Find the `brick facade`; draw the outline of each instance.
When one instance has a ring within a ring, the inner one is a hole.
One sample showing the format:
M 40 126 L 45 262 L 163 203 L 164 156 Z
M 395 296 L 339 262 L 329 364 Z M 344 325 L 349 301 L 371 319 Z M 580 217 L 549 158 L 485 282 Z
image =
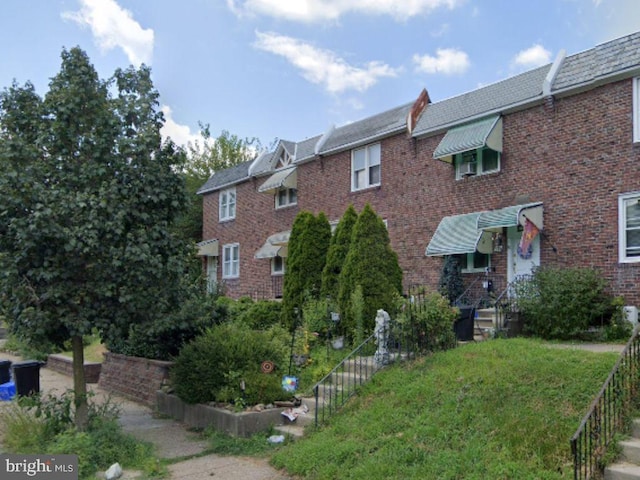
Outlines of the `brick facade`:
M 392 246 L 398 254 L 406 288 L 414 283 L 436 288 L 442 265 L 442 257 L 425 257 L 425 249 L 442 218 L 446 216 L 499 208 L 531 202 L 544 202 L 544 235 L 541 239 L 541 265 L 590 267 L 600 270 L 610 283 L 613 293 L 624 296 L 627 304 L 640 305 L 640 263 L 618 263 L 618 195 L 640 191 L 640 145 L 632 142 L 632 78 L 626 78 L 567 96 L 551 97 L 519 110 L 503 111 L 503 147 L 500 172 L 456 180 L 454 166 L 433 158 L 433 153 L 446 132 L 420 138 L 411 137 L 406 131 L 381 139 L 381 186 L 351 193 L 351 152 L 350 148 L 297 165 L 298 205 L 293 207 L 275 210 L 273 195 L 257 192 L 267 177 L 251 178 L 237 184 L 237 215 L 235 220 L 219 223 L 218 218 L 218 191 L 204 193 L 204 239 L 217 238 L 221 245 L 236 242 L 240 244 L 240 278 L 226 282 L 226 293 L 232 297 L 247 295 L 256 297 L 271 280 L 269 259 L 255 259 L 254 255 L 270 235 L 290 228 L 298 211 L 324 212 L 331 221 L 338 220 L 350 203 L 359 211 L 368 202 L 387 223 Z M 506 275 L 507 253 L 492 253 L 491 264 L 498 275 Z

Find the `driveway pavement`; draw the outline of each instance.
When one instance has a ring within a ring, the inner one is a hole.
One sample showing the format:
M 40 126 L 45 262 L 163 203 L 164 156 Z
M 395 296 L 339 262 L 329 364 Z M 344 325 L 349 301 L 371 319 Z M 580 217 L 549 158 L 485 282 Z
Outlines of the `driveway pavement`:
M 89 389 L 94 392 L 96 400 L 109 397 L 112 401 L 120 406 L 121 413 L 119 421 L 125 431 L 140 439 L 153 443 L 156 447 L 156 453 L 161 458 L 176 461 L 169 466 L 170 478 L 178 480 L 288 480 L 289 478 L 269 465 L 267 460 L 261 458 L 221 456 L 212 454 L 203 454 L 209 444 L 195 433 L 190 431 L 184 424 L 171 419 L 157 418 L 151 409 L 120 396 L 110 394 L 95 385 L 88 385 Z M 44 393 L 61 393 L 73 388 L 72 378 L 44 367 L 40 369 L 40 390 Z M 127 480 L 142 478 L 141 472 L 125 471 L 121 478 Z M 19 357 L 0 351 L 0 360 L 9 360 L 15 362 L 24 360 Z M 0 440 L 2 434 L 0 424 Z

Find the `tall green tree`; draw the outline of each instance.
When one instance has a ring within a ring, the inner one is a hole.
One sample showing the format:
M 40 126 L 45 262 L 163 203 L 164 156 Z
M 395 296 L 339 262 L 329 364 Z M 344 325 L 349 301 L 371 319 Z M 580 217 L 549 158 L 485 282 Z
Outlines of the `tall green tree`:
M 322 279 L 321 296 L 325 297 L 329 297 L 333 300 L 337 300 L 339 289 L 339 278 L 350 247 L 353 228 L 357 220 L 358 216 L 353 205 L 349 205 L 339 222 L 331 239 L 327 255 L 327 259 L 322 274 Z
M 283 288 L 283 314 L 285 323 L 292 328 L 297 320 L 295 313 L 296 307 L 300 313 L 305 300 L 309 298 L 319 298 L 321 286 L 321 278 L 331 237 L 331 227 L 325 214 L 321 212 L 317 217 L 307 211 L 302 211 L 296 217 L 293 224 L 288 246 L 287 266 L 285 272 Z
M 368 203 L 360 214 L 353 228 L 351 244 L 344 266 L 340 275 L 338 301 L 341 317 L 341 327 L 347 335 L 352 335 L 355 328 L 355 322 L 352 305 L 352 296 L 357 286 L 361 286 L 364 304 L 362 313 L 364 332 L 372 332 L 374 327 L 376 313 L 378 309 L 392 310 L 396 295 L 402 293 L 402 271 L 399 265 L 397 255 L 391 247 L 387 229 L 382 220 L 374 211 Z
M 242 138 L 223 130 L 218 137 L 213 138 L 210 133 L 209 126 L 201 124 L 200 139 L 188 146 L 187 159 L 183 171 L 188 199 L 186 207 L 177 220 L 174 231 L 189 241 L 198 242 L 202 240 L 203 218 L 203 211 L 202 198 L 196 193 L 214 173 L 255 158 L 262 150 L 262 144 L 258 138 Z
M 170 233 L 171 224 L 184 205 L 185 196 L 182 178 L 174 172 L 182 168 L 185 155 L 170 142 L 163 142 L 160 135 L 163 119 L 148 68 L 117 70 L 110 81 L 101 80 L 84 52 L 78 48 L 62 51 L 61 70 L 51 81 L 43 100 L 29 83 L 22 87 L 16 84 L 0 93 L 0 270 L 0 301 L 13 333 L 35 345 L 60 345 L 69 339 L 72 343 L 76 421 L 77 428 L 84 429 L 88 421 L 83 349 L 83 337 L 96 330 L 107 344 L 126 336 L 130 325 L 159 317 L 176 308 L 179 302 L 178 281 L 183 274 L 186 245 Z

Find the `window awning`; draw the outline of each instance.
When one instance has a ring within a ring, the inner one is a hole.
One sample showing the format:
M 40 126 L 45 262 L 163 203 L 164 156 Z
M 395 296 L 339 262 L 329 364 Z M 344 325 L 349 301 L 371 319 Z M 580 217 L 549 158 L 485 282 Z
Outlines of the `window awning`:
M 468 151 L 477 149 L 485 146 L 499 152 L 502 152 L 502 118 L 499 116 L 493 116 L 478 121 L 450 129 L 445 135 L 433 153 L 433 158 L 445 161 L 451 163 L 454 155 Z
M 260 249 L 256 253 L 254 257 L 257 259 L 272 258 L 278 256 L 285 258 L 287 255 L 287 247 L 290 234 L 290 231 L 284 231 L 271 235 Z
M 284 169 L 276 172 L 272 175 L 258 188 L 258 192 L 265 193 L 274 194 L 277 189 L 284 188 L 297 188 L 297 172 L 295 167 Z
M 495 210 L 482 212 L 478 219 L 477 225 L 479 230 L 496 229 L 504 227 L 510 227 L 520 225 L 524 226 L 526 217 L 533 222 L 539 230 L 543 230 L 542 202 L 511 206 Z
M 484 245 L 488 239 L 484 237 L 492 235 L 477 229 L 477 222 L 480 212 L 474 212 L 474 213 L 443 217 L 426 249 L 425 256 L 439 256 L 472 253 L 480 249 L 484 250 Z
M 216 257 L 219 256 L 219 241 L 216 239 L 209 240 L 197 243 L 198 250 L 197 255 L 198 256 Z
M 493 250 L 493 232 L 505 227 L 524 225 L 527 218 L 536 225 L 539 230 L 543 230 L 543 202 L 538 202 L 506 207 L 500 209 L 443 217 L 426 249 L 425 256 L 439 256 L 472 253 L 477 251 L 481 253 L 490 254 Z

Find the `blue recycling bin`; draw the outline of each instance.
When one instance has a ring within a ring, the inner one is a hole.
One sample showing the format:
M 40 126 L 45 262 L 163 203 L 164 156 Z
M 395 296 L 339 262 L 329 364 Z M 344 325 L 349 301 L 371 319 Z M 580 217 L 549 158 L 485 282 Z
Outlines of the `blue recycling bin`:
M 12 362 L 9 360 L 0 360 L 0 385 L 4 384 L 10 381 L 11 379 L 11 372 L 10 370 Z

